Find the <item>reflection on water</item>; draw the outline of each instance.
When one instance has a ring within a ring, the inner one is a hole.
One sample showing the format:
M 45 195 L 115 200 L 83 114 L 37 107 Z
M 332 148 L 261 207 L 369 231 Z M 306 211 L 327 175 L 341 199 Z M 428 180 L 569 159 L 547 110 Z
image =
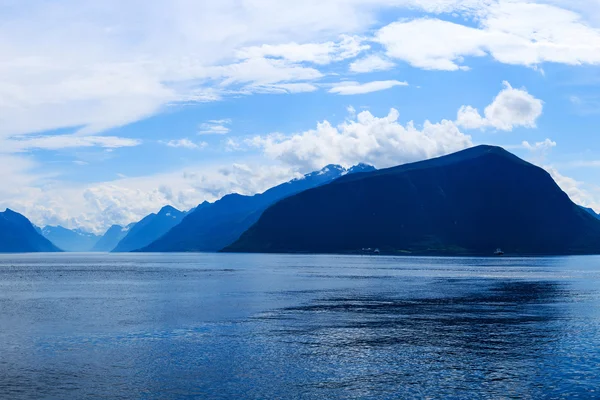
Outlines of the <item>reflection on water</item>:
M 600 378 L 600 257 L 529 259 L 470 259 L 253 255 L 137 255 L 105 255 L 1 256 L 0 262 L 0 398 L 376 398 L 516 398 L 599 397 Z

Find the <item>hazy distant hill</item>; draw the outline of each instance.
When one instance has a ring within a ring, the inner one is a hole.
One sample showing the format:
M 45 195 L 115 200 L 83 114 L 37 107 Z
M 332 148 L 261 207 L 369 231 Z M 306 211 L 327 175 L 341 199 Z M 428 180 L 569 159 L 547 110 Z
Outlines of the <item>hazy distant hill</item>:
M 131 224 L 126 227 L 123 227 L 119 225 L 114 225 L 109 228 L 103 236 L 99 238 L 99 239 L 92 249 L 91 251 L 96 252 L 109 252 L 113 250 L 135 224 Z
M 330 184 L 306 191 L 278 202 L 264 212 L 260 220 L 225 251 L 251 252 L 360 252 L 362 248 L 378 248 L 388 253 L 491 255 L 498 246 L 508 254 L 559 254 L 600 253 L 600 221 L 573 203 L 544 170 L 526 162 L 498 147 L 480 146 L 444 157 L 339 179 Z
M 61 249 L 68 252 L 86 252 L 91 250 L 97 242 L 99 238 L 97 235 L 77 229 L 73 230 L 65 228 L 61 226 L 47 226 L 42 229 L 43 236 L 49 240 L 55 245 Z
M 171 206 L 165 206 L 156 214 L 150 214 L 134 225 L 112 251 L 117 252 L 129 252 L 146 246 L 162 236 L 175 226 L 181 222 L 186 213 L 178 210 Z
M 56 252 L 61 251 L 47 239 L 42 236 L 26 217 L 9 209 L 4 212 L 0 213 L 0 252 L 4 253 L 38 252 Z
M 372 166 L 361 164 L 349 169 L 337 165 L 329 165 L 319 171 L 308 174 L 301 178 L 287 182 L 270 189 L 263 193 L 252 196 L 247 196 L 236 194 L 227 195 L 214 203 L 204 203 L 198 206 L 196 210 L 185 217 L 181 223 L 149 246 L 141 249 L 141 251 L 162 252 L 191 251 L 217 251 L 230 244 L 234 241 L 259 218 L 263 211 L 270 205 L 284 198 L 299 192 L 325 184 L 345 175 L 375 170 Z

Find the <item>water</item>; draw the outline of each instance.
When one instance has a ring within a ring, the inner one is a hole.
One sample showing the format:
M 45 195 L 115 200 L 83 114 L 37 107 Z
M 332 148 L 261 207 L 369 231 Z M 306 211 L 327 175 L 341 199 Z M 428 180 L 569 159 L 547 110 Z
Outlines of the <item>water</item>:
M 0 399 L 76 399 L 281 398 L 600 398 L 600 257 L 478 259 L 200 254 L 154 255 L 45 254 L 0 256 Z

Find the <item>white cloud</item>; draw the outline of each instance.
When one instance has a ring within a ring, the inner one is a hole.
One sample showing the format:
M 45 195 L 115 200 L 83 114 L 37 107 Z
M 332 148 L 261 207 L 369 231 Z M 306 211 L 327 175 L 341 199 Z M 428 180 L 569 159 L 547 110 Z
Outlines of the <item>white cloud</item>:
M 288 136 L 259 137 L 255 142 L 269 156 L 285 162 L 281 165 L 260 168 L 261 160 L 232 167 L 199 166 L 172 173 L 79 186 L 57 182 L 56 177 L 39 170 L 46 169 L 24 154 L 27 150 L 90 147 L 112 148 L 138 145 L 140 140 L 93 134 L 149 117 L 174 104 L 218 100 L 226 96 L 248 93 L 301 93 L 326 87 L 340 94 L 364 93 L 389 87 L 385 81 L 325 86 L 322 79 L 336 73 L 382 71 L 399 59 L 419 68 L 449 70 L 468 69 L 468 56 L 490 56 L 499 62 L 533 67 L 546 61 L 573 65 L 600 63 L 598 30 L 580 18 L 589 17 L 539 3 L 498 0 L 305 0 L 301 2 L 254 0 L 241 3 L 237 0 L 205 1 L 129 1 L 105 0 L 101 2 L 22 0 L 1 9 L 0 30 L 0 48 L 0 204 L 12 206 L 39 221 L 87 227 L 105 227 L 111 223 L 128 223 L 169 202 L 184 209 L 235 190 L 251 193 L 293 176 L 296 167 L 309 168 L 325 162 L 355 163 L 362 160 L 383 166 L 444 154 L 471 145 L 470 137 L 460 132 L 455 121 L 400 125 L 396 111 L 381 119 L 365 111 L 336 127 L 324 121 L 316 129 Z M 481 114 L 465 107 L 462 125 L 508 129 L 519 126 L 535 126 L 537 109 L 529 97 L 498 99 L 498 106 Z M 398 21 L 378 31 L 377 18 L 391 6 L 444 15 Z M 211 121 L 199 130 L 217 134 L 229 133 L 230 123 Z M 383 45 L 385 54 L 362 57 L 372 39 L 369 32 L 376 32 L 374 48 Z M 39 136 L 42 131 L 70 127 L 76 135 Z M 441 21 L 453 12 L 467 19 L 453 18 L 453 22 Z M 240 144 L 233 140 L 227 144 L 232 151 Z M 574 3 L 555 0 L 563 8 Z M 581 0 L 581 10 L 592 8 Z M 326 67 L 342 60 L 348 64 Z M 533 108 L 518 106 L 522 100 Z
M 11 39 L 0 43 L 0 135 L 11 135 L 69 127 L 77 128 L 88 134 L 127 124 L 158 113 L 168 104 L 182 102 L 213 101 L 237 89 L 235 85 L 291 84 L 320 77 L 323 73 L 313 68 L 303 67 L 293 60 L 312 59 L 319 63 L 352 57 L 366 47 L 354 35 L 338 36 L 347 32 L 360 32 L 373 23 L 374 7 L 363 8 L 363 1 L 346 3 L 339 0 L 320 1 L 310 0 L 301 4 L 287 4 L 266 0 L 247 2 L 241 8 L 236 0 L 205 2 L 186 0 L 124 3 L 116 0 L 106 0 L 101 4 L 69 0 L 54 2 L 28 0 L 12 4 L 0 14 L 0 36 Z M 263 44 L 273 50 L 262 53 L 277 53 L 286 58 L 270 59 L 250 54 L 239 63 L 235 54 L 251 51 L 252 46 L 261 49 Z M 293 56 L 297 51 L 305 56 Z
M 553 166 L 544 166 L 543 168 L 548 172 L 558 185 L 571 199 L 575 203 L 582 206 L 591 208 L 600 211 L 600 200 L 589 191 L 585 189 L 585 184 L 574 179 L 563 175 Z
M 363 51 L 368 50 L 370 46 L 362 43 L 364 39 L 356 36 L 342 35 L 339 42 L 330 41 L 323 43 L 310 43 L 300 44 L 292 42 L 284 44 L 272 45 L 266 44 L 244 48 L 237 52 L 237 56 L 241 59 L 254 59 L 268 57 L 280 58 L 293 63 L 308 62 L 323 65 L 355 57 Z
M 515 146 L 515 148 L 521 148 L 529 151 L 530 155 L 529 161 L 537 165 L 542 165 L 542 166 L 546 164 L 546 159 L 551 150 L 558 144 L 547 137 L 544 141 L 534 143 L 530 143 L 527 141 L 523 141 L 520 146 Z
M 355 61 L 351 63 L 349 67 L 350 71 L 357 73 L 365 73 L 379 71 L 383 71 L 392 69 L 395 65 L 394 63 L 378 55 L 373 54 L 361 59 Z
M 299 176 L 292 167 L 281 165 L 269 165 L 259 161 L 248 161 L 244 163 L 204 165 L 193 166 L 177 171 L 149 176 L 123 178 L 112 181 L 81 185 L 61 183 L 28 173 L 35 165 L 22 158 L 7 158 L 0 155 L 0 178 L 5 184 L 0 187 L 0 207 L 10 207 L 25 215 L 38 225 L 61 225 L 72 228 L 80 227 L 100 234 L 113 224 L 125 225 L 136 221 L 168 204 L 182 210 L 189 209 L 206 200 L 213 201 L 232 192 L 251 194 L 261 192 L 275 185 Z
M 584 22 L 579 14 L 556 6 L 525 1 L 497 0 L 488 2 L 482 1 L 474 12 L 477 17 L 478 26 L 474 27 L 433 18 L 423 18 L 392 23 L 380 29 L 376 35 L 376 40 L 384 46 L 389 57 L 402 60 L 418 68 L 453 71 L 468 68 L 464 65 L 465 57 L 481 57 L 489 54 L 498 61 L 507 64 L 533 66 L 546 62 L 560 63 L 574 65 L 587 64 L 600 65 L 600 30 L 594 28 Z
M 520 127 L 535 128 L 537 119 L 541 116 L 543 108 L 543 102 L 529 94 L 525 89 L 514 89 L 508 82 L 504 82 L 504 88 L 484 111 L 484 118 L 479 114 L 478 110 L 470 106 L 462 106 L 458 112 L 457 119 L 457 124 L 466 129 L 482 129 L 490 127 L 500 130 L 509 131 L 516 127 Z
M 466 56 L 482 56 L 486 54 L 481 48 L 481 43 L 485 41 L 482 32 L 476 29 L 453 23 L 436 19 L 419 19 L 414 21 L 392 23 L 381 29 L 376 36 L 376 40 L 386 48 L 389 57 L 405 61 L 418 68 L 453 71 L 461 68 L 456 62 Z
M 355 118 L 356 114 L 356 109 L 351 105 L 349 105 L 346 109 L 346 110 L 348 114 L 351 118 Z
M 172 140 L 165 142 L 161 141 L 160 143 L 166 145 L 170 147 L 179 148 L 196 149 L 200 149 L 204 148 L 208 146 L 208 143 L 204 142 L 195 143 L 190 140 L 186 138 L 182 138 L 184 139 Z
M 226 134 L 230 132 L 230 128 L 226 126 L 231 124 L 231 119 L 222 119 L 220 120 L 211 120 L 204 123 L 200 125 L 200 129 L 198 132 L 199 135 L 208 135 L 213 134 L 222 135 Z
M 328 121 L 320 122 L 315 129 L 291 135 L 275 134 L 259 136 L 246 140 L 245 144 L 261 148 L 268 157 L 307 170 L 318 168 L 330 163 L 336 163 L 348 166 L 362 161 L 381 167 L 393 166 L 407 162 L 425 159 L 463 149 L 472 145 L 471 137 L 461 132 L 458 126 L 477 127 L 490 126 L 507 130 L 517 126 L 533 127 L 537 118 L 541 113 L 542 102 L 534 98 L 524 90 L 514 89 L 505 81 L 505 87 L 486 109 L 484 119 L 474 108 L 469 120 L 465 115 L 467 107 L 460 107 L 458 122 L 444 120 L 438 123 L 425 122 L 421 128 L 417 128 L 412 121 L 405 125 L 398 123 L 399 113 L 393 108 L 386 117 L 378 118 L 366 110 L 356 115 L 355 107 L 348 107 L 349 119 L 335 127 Z M 528 146 L 540 149 L 552 147 L 555 143 L 549 140 Z M 473 119 L 473 115 L 477 115 L 476 124 Z M 240 147 L 240 143 L 235 143 L 236 147 Z
M 332 93 L 342 95 L 351 95 L 364 94 L 389 89 L 398 86 L 408 86 L 408 82 L 402 82 L 395 80 L 388 80 L 384 81 L 377 81 L 362 83 L 351 81 L 347 81 L 336 84 L 335 83 L 328 93 Z
M 54 150 L 72 148 L 99 147 L 109 149 L 124 147 L 133 147 L 142 144 L 141 140 L 109 136 L 86 136 L 64 135 L 56 135 L 54 136 L 45 136 L 29 137 L 25 139 L 16 139 L 0 140 L 0 152 L 11 153 L 22 152 L 35 149 Z
M 296 3 L 261 0 L 244 2 L 242 8 L 236 0 L 213 2 L 185 0 L 147 2 L 106 0 L 101 4 L 71 0 L 56 2 L 26 0 L 11 3 L 10 12 L 0 12 L 0 36 L 11 39 L 0 44 L 0 135 L 4 136 L 73 127 L 82 135 L 94 134 L 155 115 L 171 104 L 217 100 L 230 94 L 262 92 L 293 93 L 315 90 L 319 86 L 315 81 L 332 72 L 325 69 L 327 64 L 359 57 L 373 39 L 368 34 L 377 26 L 377 15 L 396 7 L 430 13 L 430 18 L 407 19 L 389 25 L 376 32 L 374 40 L 383 45 L 388 57 L 406 61 L 419 68 L 454 70 L 465 66 L 465 57 L 490 55 L 500 62 L 531 66 L 545 62 L 573 64 L 600 64 L 600 33 L 581 18 L 590 15 L 590 6 L 581 1 L 573 8 L 584 15 L 551 5 L 503 0 L 308 0 Z M 350 68 L 356 72 L 390 68 L 389 60 L 371 56 L 354 62 Z M 474 27 L 432 18 L 432 14 L 453 13 L 476 21 Z M 555 0 L 563 8 L 573 2 Z
M 387 116 L 379 118 L 366 111 L 361 112 L 354 118 L 347 120 L 336 127 L 327 121 L 318 124 L 315 129 L 288 136 L 277 134 L 255 137 L 246 141 L 246 144 L 262 148 L 265 154 L 269 157 L 300 168 L 305 171 L 316 169 L 330 163 L 334 163 L 349 166 L 363 161 L 381 167 L 393 166 L 407 162 L 425 159 L 463 149 L 472 145 L 471 138 L 461 133 L 453 122 L 445 120 L 439 123 L 426 122 L 420 129 L 411 122 L 404 126 L 398 122 L 399 113 L 393 108 Z
M 297 93 L 304 93 L 318 91 L 318 87 L 312 84 L 306 83 L 278 83 L 280 84 L 256 85 L 250 85 L 239 91 L 241 93 L 249 94 L 254 93 L 270 93 L 274 94 Z
M 546 151 L 554 147 L 556 147 L 557 143 L 547 138 L 544 141 L 531 144 L 527 141 L 523 141 L 522 143 L 522 147 L 528 150 L 533 152 L 542 151 Z
M 238 63 L 218 67 L 214 67 L 209 70 L 212 77 L 223 79 L 220 85 L 225 86 L 236 84 L 249 84 L 257 86 L 281 83 L 290 83 L 294 82 L 315 80 L 323 77 L 323 74 L 317 69 L 296 64 L 281 59 L 259 58 L 251 58 Z

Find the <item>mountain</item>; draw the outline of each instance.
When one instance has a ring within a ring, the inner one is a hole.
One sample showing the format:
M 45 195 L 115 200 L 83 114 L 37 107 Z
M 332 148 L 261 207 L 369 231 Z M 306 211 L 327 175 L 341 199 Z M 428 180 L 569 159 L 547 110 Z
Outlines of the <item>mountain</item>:
M 109 228 L 103 236 L 99 238 L 97 242 L 91 250 L 93 252 L 109 252 L 113 250 L 135 224 L 129 224 L 126 228 L 119 225 L 114 225 Z
M 171 206 L 165 206 L 156 214 L 151 214 L 147 216 L 132 227 L 127 234 L 112 251 L 117 252 L 129 252 L 146 246 L 162 236 L 182 221 L 186 213 L 178 210 Z
M 177 226 L 149 246 L 141 249 L 141 251 L 156 252 L 199 251 L 217 251 L 234 242 L 247 229 L 256 222 L 264 210 L 270 205 L 284 198 L 302 191 L 328 183 L 342 176 L 350 174 L 358 174 L 375 170 L 372 166 L 360 164 L 347 170 L 339 165 L 329 165 L 320 170 L 274 187 L 261 194 L 250 196 L 235 194 L 228 195 L 213 203 L 202 203 Z
M 600 214 L 596 213 L 593 209 L 585 207 L 580 207 L 584 210 L 593 216 L 598 219 L 600 219 Z
M 364 248 L 379 248 L 382 253 L 462 255 L 491 255 L 497 247 L 509 254 L 534 255 L 600 253 L 600 222 L 573 203 L 544 170 L 526 162 L 499 147 L 479 146 L 446 156 L 368 173 L 346 176 L 324 186 L 303 192 L 283 200 L 266 210 L 260 219 L 233 244 L 224 250 L 234 252 L 288 252 L 355 253 Z
M 91 250 L 99 239 L 97 235 L 77 229 L 73 230 L 68 229 L 61 226 L 47 226 L 42 229 L 42 235 L 59 248 L 68 252 L 87 252 Z
M 61 250 L 41 235 L 40 235 L 30 221 L 24 216 L 9 209 L 4 212 L 0 213 L 0 253 L 44 252 L 58 252 Z

